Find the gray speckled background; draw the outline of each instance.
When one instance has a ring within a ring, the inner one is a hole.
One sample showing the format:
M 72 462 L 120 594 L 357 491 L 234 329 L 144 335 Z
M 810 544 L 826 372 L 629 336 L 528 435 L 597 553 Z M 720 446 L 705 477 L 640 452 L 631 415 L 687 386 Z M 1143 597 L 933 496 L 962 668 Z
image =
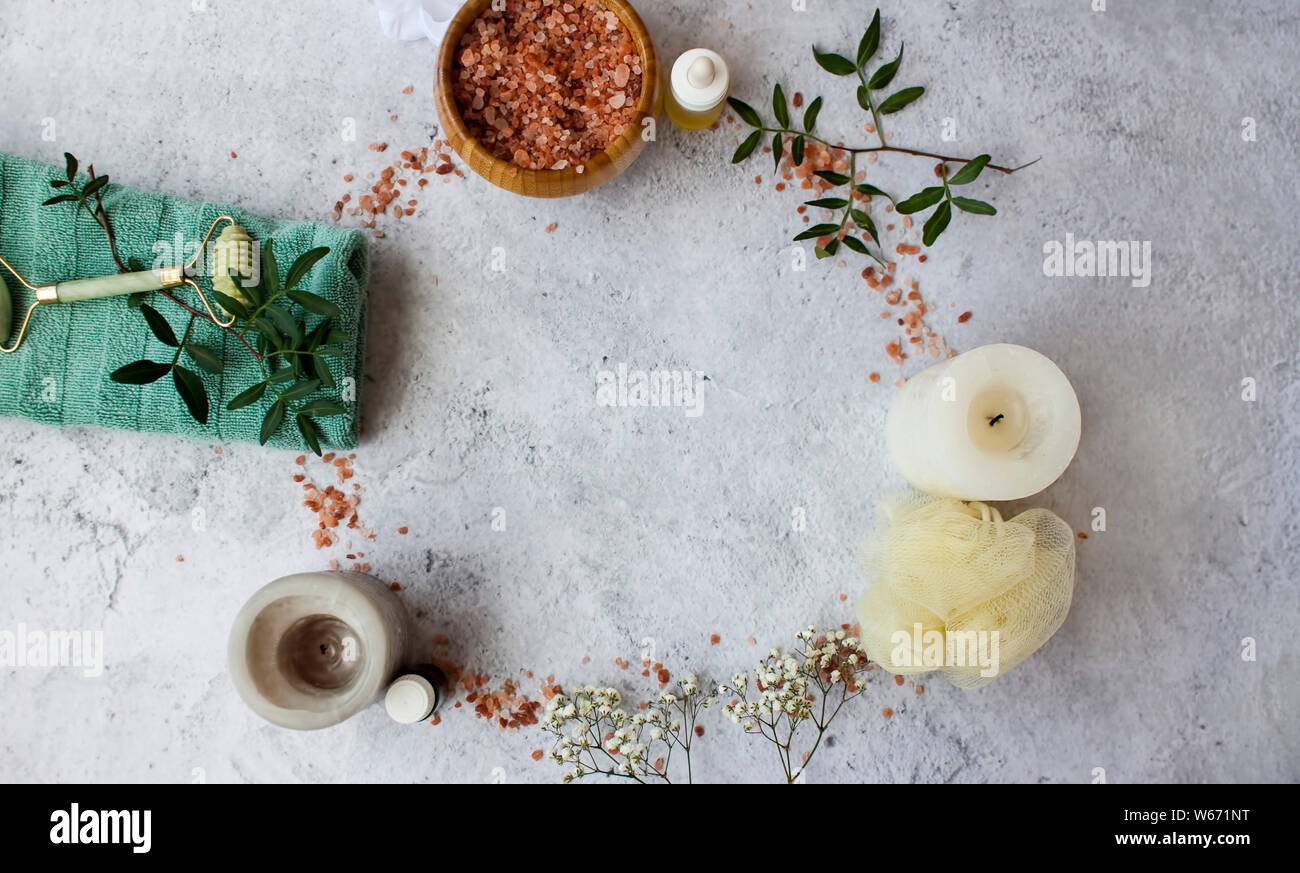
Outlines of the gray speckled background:
M 1008 180 L 987 174 L 974 186 L 1002 209 L 997 219 L 958 218 L 925 266 L 907 268 L 938 307 L 934 323 L 958 349 L 1004 340 L 1039 348 L 1069 373 L 1085 410 L 1082 448 L 1064 478 L 1037 499 L 1081 530 L 1102 505 L 1110 528 L 1081 543 L 1075 607 L 1061 632 L 1028 663 L 976 694 L 930 680 L 922 697 L 883 681 L 840 720 L 808 781 L 1089 781 L 1100 766 L 1110 782 L 1297 780 L 1297 739 L 1297 330 L 1295 245 L 1300 11 L 1293 2 L 1130 2 L 955 2 L 885 2 L 887 47 L 908 40 L 901 84 L 925 84 L 930 93 L 887 125 L 897 142 L 1043 163 Z M 726 677 L 772 645 L 806 623 L 839 624 L 861 586 L 853 556 L 880 497 L 900 484 L 881 446 L 894 373 L 882 348 L 894 336 L 854 265 L 789 268 L 797 194 L 773 192 L 765 165 L 729 166 L 732 132 L 686 134 L 669 127 L 626 174 L 596 193 L 560 203 L 518 200 L 475 178 L 433 185 L 417 213 L 376 241 L 366 432 L 356 465 L 375 542 L 355 545 L 384 580 L 401 581 L 427 635 L 447 634 L 444 655 L 502 680 L 532 670 L 564 682 L 617 682 L 633 697 L 653 689 L 612 659 L 638 660 L 646 637 L 670 670 Z M 200 767 L 209 781 L 546 781 L 560 772 L 528 755 L 544 743 L 537 729 L 506 733 L 453 708 L 437 727 L 398 728 L 377 707 L 334 729 L 299 735 L 263 724 L 238 701 L 224 669 L 226 628 L 242 602 L 263 582 L 343 555 L 313 550 L 290 454 L 137 435 L 47 429 L 8 419 L 0 468 L 0 626 L 103 630 L 108 665 L 96 680 L 66 669 L 0 668 L 0 777 L 7 781 L 189 781 Z M 384 163 L 366 144 L 423 145 L 432 125 L 430 46 L 387 42 L 361 0 L 268 3 L 9 0 L 0 14 L 0 149 L 55 162 L 66 148 L 120 181 L 194 198 L 230 200 L 271 216 L 327 220 L 347 173 L 377 172 Z M 638 3 L 664 55 L 707 43 L 733 59 L 736 95 L 762 105 L 778 72 L 788 89 L 828 96 L 820 127 L 862 136 L 851 87 L 814 67 L 807 44 L 850 49 L 867 20 L 863 3 L 838 0 L 694 3 Z M 596 371 L 621 363 L 707 372 L 703 415 L 597 407 Z M 1065 237 L 1152 241 L 1154 280 L 1044 278 L 1042 245 Z M 710 714 L 695 771 L 710 780 L 769 781 L 780 774 L 769 749 Z M 929 161 L 890 158 L 875 176 L 906 192 L 926 183 Z M 944 117 L 958 119 L 956 143 L 939 138 Z M 1258 661 L 1239 656 L 1243 637 L 1257 640 Z M 506 272 L 489 270 L 493 248 L 505 249 Z M 1258 400 L 1240 399 L 1244 377 L 1256 379 Z M 1245 116 L 1257 119 L 1257 142 L 1240 136 Z M 506 510 L 506 531 L 491 530 L 493 507 Z M 356 141 L 340 138 L 345 118 L 356 119 Z

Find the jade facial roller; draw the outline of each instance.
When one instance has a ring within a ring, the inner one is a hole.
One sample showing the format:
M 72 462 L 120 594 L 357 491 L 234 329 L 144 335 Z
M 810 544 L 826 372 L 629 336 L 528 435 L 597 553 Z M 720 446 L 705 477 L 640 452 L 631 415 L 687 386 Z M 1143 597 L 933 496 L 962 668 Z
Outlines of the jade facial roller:
M 219 217 L 213 222 L 193 258 L 184 265 L 39 285 L 32 284 L 0 256 L 0 262 L 23 286 L 34 293 L 35 299 L 27 310 L 13 344 L 8 346 L 0 345 L 0 352 L 8 354 L 16 351 L 25 336 L 34 311 L 40 306 L 96 299 L 140 292 L 176 288 L 183 285 L 189 285 L 199 297 L 212 320 L 221 327 L 230 327 L 234 322 L 234 318 L 224 321 L 219 317 L 198 285 L 184 274 L 196 265 L 217 227 L 224 222 L 229 225 L 217 240 L 212 265 L 214 287 L 237 299 L 242 297 L 227 272 L 234 269 L 248 276 L 251 272 L 251 238 L 229 215 Z M 12 324 L 12 297 L 0 274 L 0 344 L 7 340 Z

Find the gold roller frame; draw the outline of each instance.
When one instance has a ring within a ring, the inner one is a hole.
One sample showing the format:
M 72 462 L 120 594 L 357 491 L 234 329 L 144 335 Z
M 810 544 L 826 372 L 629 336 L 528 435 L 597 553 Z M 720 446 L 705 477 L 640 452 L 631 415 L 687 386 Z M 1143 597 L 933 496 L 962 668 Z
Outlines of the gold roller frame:
M 35 298 L 23 317 L 13 345 L 0 346 L 0 352 L 11 355 L 19 348 L 28 331 L 34 313 L 39 306 L 81 301 L 141 292 L 169 289 L 187 285 L 194 290 L 212 321 L 224 329 L 232 326 L 236 319 L 232 315 L 227 322 L 218 317 L 207 297 L 194 280 L 184 275 L 197 265 L 214 233 L 224 221 L 233 227 L 238 226 L 232 216 L 222 215 L 212 222 L 193 258 L 181 265 L 38 285 L 32 283 L 1 256 L 0 264 L 26 288 L 34 293 Z M 2 277 L 0 277 L 0 341 L 6 339 L 12 324 L 12 299 Z

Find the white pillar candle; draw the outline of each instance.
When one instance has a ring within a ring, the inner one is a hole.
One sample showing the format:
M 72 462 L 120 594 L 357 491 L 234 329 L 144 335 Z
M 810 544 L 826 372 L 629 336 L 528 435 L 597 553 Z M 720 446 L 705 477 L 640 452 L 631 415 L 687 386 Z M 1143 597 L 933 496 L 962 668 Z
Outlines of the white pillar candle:
M 1080 438 L 1081 416 L 1077 396 L 1065 375 L 1050 359 L 1031 349 L 1008 343 L 980 347 L 932 366 L 908 381 L 896 394 L 886 424 L 889 453 L 897 469 L 909 483 L 922 492 L 965 500 L 1003 501 L 1024 498 L 1045 489 L 1061 475 L 1074 457 Z
M 230 671 L 235 688 L 250 708 L 275 725 L 302 730 L 321 728 L 341 722 L 375 701 L 407 659 L 410 638 L 409 621 L 404 605 L 388 585 L 361 573 L 332 571 L 300 574 L 279 579 L 258 590 L 241 609 L 233 624 L 228 649 Z

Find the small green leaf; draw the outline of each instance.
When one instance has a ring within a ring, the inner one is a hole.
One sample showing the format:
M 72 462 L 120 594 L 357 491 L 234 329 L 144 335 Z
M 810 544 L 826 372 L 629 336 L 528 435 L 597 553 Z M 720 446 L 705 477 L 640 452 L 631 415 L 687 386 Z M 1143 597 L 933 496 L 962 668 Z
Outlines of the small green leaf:
M 868 82 L 868 87 L 874 91 L 888 86 L 898 71 L 903 55 L 904 44 L 900 43 L 900 51 L 895 59 L 879 68 Z
M 856 57 L 856 66 L 861 69 L 875 53 L 879 45 L 880 31 L 880 10 L 877 9 L 874 16 L 859 45 Z
M 290 312 L 276 305 L 270 305 L 264 311 L 283 335 L 289 338 L 294 338 L 298 333 L 298 327 Z
M 335 344 L 345 344 L 351 342 L 352 338 L 350 333 L 341 329 L 336 328 L 330 330 L 324 342 Z
M 142 272 L 147 269 L 143 262 L 139 258 L 133 257 L 129 257 L 127 261 L 127 265 L 130 271 L 135 272 Z
M 310 250 L 301 255 L 295 260 L 288 273 L 284 288 L 289 289 L 295 289 L 299 281 L 311 270 L 314 265 L 328 254 L 330 249 L 326 247 L 318 247 Z
M 239 394 L 228 403 L 227 408 L 232 411 L 237 410 L 252 405 L 261 399 L 265 392 L 266 388 L 266 382 L 259 382 Z
M 240 275 L 233 270 L 229 270 L 228 274 L 234 287 L 250 301 L 253 307 L 260 307 L 267 299 L 265 293 L 262 279 L 255 283 L 245 283 Z
M 77 201 L 79 199 L 76 195 L 70 194 L 54 195 L 46 200 L 41 204 L 44 206 L 52 205 L 65 202 Z
M 780 162 L 784 152 L 784 139 L 782 133 L 777 133 L 773 135 L 772 146 L 772 151 L 774 159 L 774 172 L 779 170 L 780 166 Z
M 155 337 L 162 343 L 176 349 L 180 345 L 173 329 L 164 317 L 150 305 L 142 303 L 139 307 Z
M 819 260 L 831 257 L 838 251 L 839 243 L 839 239 L 833 239 L 824 247 L 815 247 L 815 254 Z
M 279 429 L 283 421 L 287 405 L 281 400 L 277 400 L 268 410 L 264 418 L 259 435 L 259 443 L 264 446 Z
M 841 209 L 848 205 L 848 200 L 844 198 L 823 198 L 811 201 L 806 201 L 804 205 L 834 210 Z
M 205 386 L 198 375 L 182 366 L 175 366 L 172 371 L 175 387 L 185 403 L 192 417 L 200 424 L 206 425 L 209 417 L 209 404 Z
M 923 228 L 923 242 L 927 247 L 931 246 L 948 225 L 951 218 L 951 206 L 945 200 L 935 211 L 926 222 Z
M 790 124 L 790 119 L 788 107 L 785 95 L 779 83 L 775 85 L 773 95 L 773 106 L 775 118 L 781 128 L 789 128 Z
M 300 408 L 299 413 L 311 416 L 317 416 L 324 417 L 347 414 L 347 409 L 339 403 L 329 400 L 319 400 L 306 404 Z
M 861 210 L 857 209 L 852 209 L 850 214 L 856 226 L 867 232 L 874 241 L 879 245 L 878 233 L 875 224 L 869 215 Z
M 755 130 L 745 141 L 740 144 L 733 156 L 732 163 L 740 163 L 750 156 L 758 145 L 761 137 L 761 131 Z
M 868 183 L 860 183 L 853 185 L 853 190 L 867 196 L 882 196 L 893 201 L 893 197 L 883 190 L 875 186 Z
M 982 154 L 968 162 L 948 179 L 949 185 L 963 185 L 974 181 L 979 176 L 983 169 L 991 161 L 991 156 L 987 154 Z
M 82 193 L 84 197 L 89 197 L 104 187 L 108 183 L 109 178 L 106 174 L 92 179 L 84 188 Z
M 812 133 L 823 103 L 823 98 L 819 96 L 810 103 L 804 114 L 803 125 L 806 132 Z
M 332 319 L 326 318 L 319 322 L 308 337 L 306 343 L 308 350 L 313 350 L 319 345 L 324 342 L 332 327 Z
M 150 292 L 145 291 L 143 292 L 135 292 L 128 296 L 127 303 L 129 308 L 138 309 L 148 298 Z
M 292 368 L 287 367 L 276 371 L 269 376 L 269 382 L 276 384 L 282 384 L 293 379 L 294 373 Z
M 341 311 L 335 303 L 311 292 L 299 290 L 291 290 L 285 293 L 290 299 L 312 313 L 328 317 L 341 317 Z
M 962 197 L 952 197 L 952 203 L 960 209 L 968 213 L 984 215 L 997 215 L 997 210 L 992 205 L 986 202 L 970 198 Z
M 318 456 L 322 454 L 322 451 L 316 426 L 310 417 L 300 412 L 296 417 L 296 422 L 300 432 L 310 449 Z
M 340 357 L 348 354 L 351 350 L 345 345 L 325 344 L 318 347 L 314 350 L 318 355 L 329 357 L 331 356 Z
M 199 366 L 206 371 L 217 374 L 224 372 L 224 363 L 219 355 L 211 348 L 193 343 L 187 343 L 185 349 L 189 356 Z
M 744 122 L 753 127 L 763 127 L 760 115 L 749 105 L 733 97 L 728 97 L 728 103 Z
M 904 89 L 893 94 L 880 104 L 879 111 L 883 114 L 892 114 L 899 111 L 920 97 L 924 92 L 925 88 L 917 86 Z
M 815 171 L 815 175 L 825 180 L 834 186 L 840 186 L 848 184 L 851 181 L 849 176 L 831 171 L 823 170 Z
M 805 139 L 802 135 L 795 138 L 792 147 L 792 160 L 795 167 L 803 165 L 805 150 Z
M 78 170 L 78 161 L 71 153 L 65 152 L 66 176 L 68 182 L 73 182 Z
M 852 75 L 857 72 L 857 68 L 851 61 L 839 54 L 819 52 L 814 45 L 813 50 L 814 57 L 819 66 L 832 74 L 840 76 Z
M 870 112 L 872 108 L 870 97 L 870 93 L 867 87 L 863 85 L 859 85 L 856 91 L 857 101 L 860 107 L 864 110 Z
M 287 402 L 292 402 L 306 397 L 316 391 L 320 386 L 319 380 L 312 379 L 296 383 L 292 386 L 281 393 L 281 399 Z
M 285 344 L 285 340 L 276 327 L 275 323 L 265 316 L 257 316 L 252 322 L 259 332 L 274 348 L 278 349 L 283 348 Z
M 337 382 L 327 362 L 323 359 L 312 359 L 316 376 L 320 380 L 322 388 L 328 390 L 334 390 L 338 387 Z
M 837 233 L 841 225 L 828 223 L 821 223 L 805 230 L 792 239 L 795 241 L 799 241 L 821 237 Z
M 111 381 L 121 384 L 143 385 L 155 382 L 167 374 L 171 368 L 170 364 L 159 363 L 147 360 L 141 360 L 126 365 L 114 371 L 110 376 Z
M 214 290 L 212 293 L 217 302 L 225 311 L 242 319 L 247 320 L 249 313 L 246 307 L 240 301 L 221 292 Z
M 944 190 L 941 186 L 929 187 L 897 204 L 896 209 L 901 214 L 912 214 L 928 208 L 943 199 Z
M 268 298 L 276 295 L 281 289 L 278 267 L 273 248 L 273 240 L 268 239 L 263 247 L 261 270 L 261 286 L 265 291 Z
M 63 180 L 54 180 L 50 182 L 51 187 L 58 189 L 59 188 L 63 188 L 68 186 L 70 182 Z
M 846 235 L 842 241 L 847 247 L 860 254 L 869 255 L 869 250 L 863 241 L 852 235 Z

